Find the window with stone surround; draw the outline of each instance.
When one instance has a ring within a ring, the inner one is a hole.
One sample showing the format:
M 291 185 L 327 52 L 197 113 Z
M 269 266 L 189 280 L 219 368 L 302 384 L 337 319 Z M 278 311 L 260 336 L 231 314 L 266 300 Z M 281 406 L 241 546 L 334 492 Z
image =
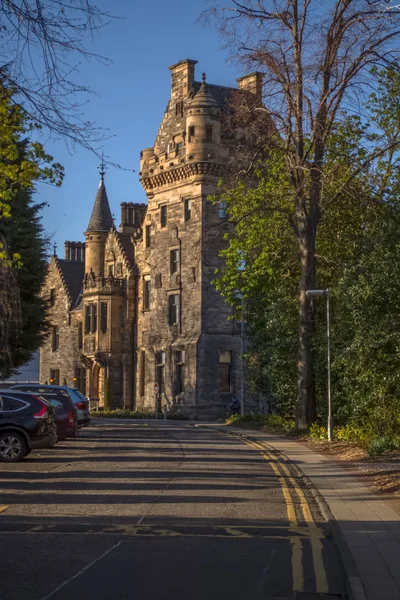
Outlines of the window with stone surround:
M 94 333 L 97 331 L 97 304 L 92 303 L 85 306 L 85 334 Z
M 178 325 L 179 321 L 179 294 L 173 294 L 168 296 L 168 321 L 170 326 Z
M 218 215 L 221 220 L 223 220 L 227 219 L 227 205 L 225 200 L 219 200 L 218 205 Z
M 83 324 L 84 323 L 80 322 L 78 324 L 78 349 L 82 349 L 83 345 Z
M 174 249 L 170 250 L 170 274 L 172 275 L 178 273 L 179 269 L 179 250 L 177 249 Z
M 206 125 L 205 133 L 206 135 L 206 142 L 212 142 L 213 140 L 213 126 L 211 125 Z
M 162 228 L 166 227 L 167 226 L 168 216 L 167 209 L 168 211 L 167 205 L 162 205 L 160 208 L 160 224 Z
M 145 394 L 145 380 L 146 358 L 146 353 L 143 349 L 140 353 L 140 373 L 139 386 L 139 390 L 140 396 L 144 396 Z
M 232 351 L 228 350 L 219 350 L 218 376 L 218 389 L 220 393 L 231 393 L 232 389 Z
M 188 127 L 188 141 L 189 143 L 194 140 L 195 134 L 195 127 L 196 126 L 192 125 Z
M 50 294 L 49 301 L 51 307 L 53 307 L 55 304 L 56 296 L 56 292 L 55 288 L 51 288 L 50 290 Z
M 55 385 L 60 385 L 60 370 L 58 369 L 50 369 L 50 384 Z
M 175 115 L 179 117 L 182 117 L 183 115 L 183 101 L 180 101 L 176 103 L 175 108 Z
M 80 391 L 83 395 L 86 395 L 86 369 L 82 367 L 76 367 L 74 370 L 74 376 L 73 381 L 74 387 Z
M 150 275 L 145 275 L 143 278 L 143 311 L 148 310 L 150 309 L 151 289 L 151 284 Z
M 100 318 L 100 324 L 102 334 L 107 332 L 108 318 L 108 303 L 101 303 L 100 307 L 101 311 Z
M 59 346 L 59 327 L 57 326 L 52 326 L 51 328 L 52 342 L 52 352 L 54 352 L 58 350 Z
M 165 389 L 165 351 L 160 351 L 155 353 L 156 375 L 156 381 L 159 387 L 159 394 L 164 393 Z
M 146 225 L 145 228 L 145 248 L 149 248 L 151 244 L 151 225 Z
M 192 202 L 191 198 L 185 198 L 184 201 L 184 221 L 186 222 L 190 220 L 191 218 L 191 210 Z
M 178 395 L 184 393 L 184 377 L 185 355 L 185 350 L 176 350 L 175 353 L 175 394 Z

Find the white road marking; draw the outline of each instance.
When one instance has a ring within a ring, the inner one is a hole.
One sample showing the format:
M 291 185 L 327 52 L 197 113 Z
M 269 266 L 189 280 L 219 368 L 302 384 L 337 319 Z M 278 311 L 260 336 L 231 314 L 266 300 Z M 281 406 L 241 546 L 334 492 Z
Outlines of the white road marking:
M 55 589 L 48 595 L 42 598 L 41 600 L 47 600 L 52 597 L 60 590 L 72 581 L 78 577 L 86 571 L 93 565 L 101 560 L 116 548 L 122 544 L 122 540 L 114 545 L 105 552 L 99 557 L 93 560 L 80 571 L 70 578 L 64 582 Z

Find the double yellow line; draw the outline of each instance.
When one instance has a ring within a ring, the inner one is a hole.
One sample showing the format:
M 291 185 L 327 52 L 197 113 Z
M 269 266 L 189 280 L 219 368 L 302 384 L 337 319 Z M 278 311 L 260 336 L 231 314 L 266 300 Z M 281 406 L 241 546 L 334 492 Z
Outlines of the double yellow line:
M 320 532 L 314 520 L 307 500 L 302 489 L 291 475 L 286 465 L 269 454 L 267 445 L 262 442 L 257 442 L 245 440 L 248 445 L 258 450 L 268 462 L 276 475 L 281 485 L 286 506 L 288 520 L 291 528 L 298 528 L 299 524 L 293 500 L 293 493 L 297 495 L 302 514 L 309 529 L 309 538 L 311 542 L 312 553 L 316 584 L 316 593 L 329 593 L 327 578 L 322 553 L 323 549 Z M 301 537 L 291 535 L 290 539 L 292 548 L 292 565 L 293 591 L 304 591 L 303 549 Z

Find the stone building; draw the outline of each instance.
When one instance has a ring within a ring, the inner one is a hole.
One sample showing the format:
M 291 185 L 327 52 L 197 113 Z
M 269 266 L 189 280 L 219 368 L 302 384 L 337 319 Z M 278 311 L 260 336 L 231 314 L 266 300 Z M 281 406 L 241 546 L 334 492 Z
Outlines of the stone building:
M 72 382 L 89 396 L 99 398 L 103 403 L 106 381 L 111 407 L 135 407 L 152 410 L 155 406 L 154 383 L 158 384 L 161 404 L 195 418 L 212 418 L 224 413 L 233 393 L 240 397 L 242 388 L 241 331 L 230 306 L 224 302 L 212 283 L 217 268 L 221 266 L 220 250 L 223 246 L 223 233 L 228 226 L 224 201 L 214 202 L 209 197 L 216 193 L 218 181 L 228 161 L 234 160 L 224 117 L 233 89 L 206 83 L 204 74 L 201 83 L 195 80 L 195 60 L 183 60 L 171 67 L 171 95 L 153 146 L 141 151 L 140 176 L 149 204 L 122 203 L 120 231 L 114 227 L 102 172 L 93 209 L 85 235 L 85 244 L 66 242 L 64 260 L 52 257 L 43 294 L 49 298 L 52 330 L 41 352 L 41 379 Z M 256 97 L 260 92 L 260 74 L 256 73 L 239 79 L 239 87 Z

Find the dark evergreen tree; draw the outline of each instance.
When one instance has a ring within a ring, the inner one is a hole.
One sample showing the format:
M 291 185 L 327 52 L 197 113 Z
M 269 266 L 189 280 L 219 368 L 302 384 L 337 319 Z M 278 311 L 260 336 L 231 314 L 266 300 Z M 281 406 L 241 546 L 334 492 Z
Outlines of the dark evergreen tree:
M 39 295 L 46 275 L 48 240 L 45 236 L 40 215 L 43 205 L 34 202 L 32 190 L 22 189 L 16 195 L 13 201 L 10 216 L 6 218 L 0 218 L 0 237 L 4 240 L 9 257 L 14 257 L 13 270 L 17 286 L 19 290 L 20 312 L 20 325 L 14 327 L 10 337 L 10 353 L 6 360 L 0 361 L 0 377 L 6 378 L 31 359 L 36 350 L 40 347 L 47 330 L 46 316 L 47 302 Z

